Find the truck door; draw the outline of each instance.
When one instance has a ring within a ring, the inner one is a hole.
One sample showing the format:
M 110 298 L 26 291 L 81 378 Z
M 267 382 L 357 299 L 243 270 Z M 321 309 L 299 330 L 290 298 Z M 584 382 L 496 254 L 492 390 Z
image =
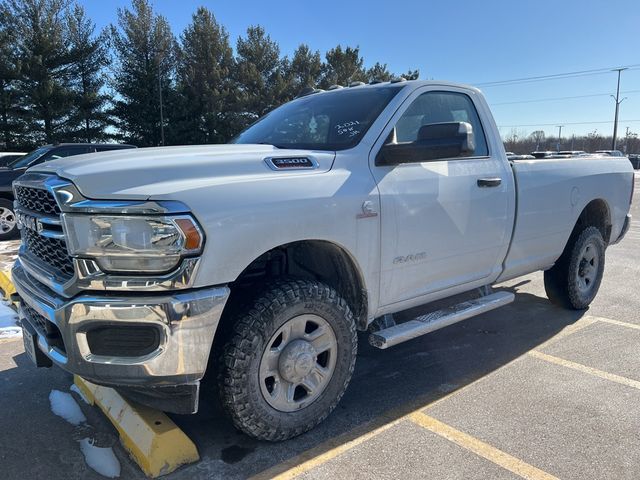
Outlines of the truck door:
M 474 289 L 474 283 L 490 283 L 498 276 L 507 250 L 513 223 L 515 196 L 512 174 L 497 141 L 488 141 L 471 91 L 450 89 L 443 91 L 428 87 L 415 91 L 395 114 L 371 152 L 370 164 L 379 189 L 381 208 L 381 272 L 380 305 L 383 306 L 466 285 Z M 414 157 L 410 163 L 380 165 L 379 152 L 387 143 L 408 144 L 422 141 L 425 124 L 464 122 L 472 126 L 474 141 L 473 149 L 453 157 L 443 154 L 446 158 L 431 155 Z M 483 101 L 480 108 L 487 108 Z

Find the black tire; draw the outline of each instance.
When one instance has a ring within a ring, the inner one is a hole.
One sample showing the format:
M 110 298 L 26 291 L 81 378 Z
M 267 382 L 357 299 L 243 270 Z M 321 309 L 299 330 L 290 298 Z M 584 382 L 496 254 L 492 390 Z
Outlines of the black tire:
M 354 369 L 357 351 L 357 333 L 352 313 L 346 301 L 332 288 L 319 282 L 303 280 L 283 280 L 269 286 L 252 302 L 252 306 L 239 315 L 222 350 L 218 378 L 221 403 L 230 416 L 236 428 L 257 439 L 271 441 L 280 441 L 294 437 L 311 429 L 326 418 L 336 406 L 347 388 Z M 304 315 L 315 315 L 326 321 L 335 335 L 334 347 L 336 352 L 332 374 L 317 398 L 302 408 L 287 412 L 278 410 L 268 403 L 263 392 L 260 376 L 261 363 L 267 348 L 272 348 L 274 335 L 289 322 Z
M 7 223 L 5 223 L 4 218 L 0 218 L 0 237 L 0 241 L 9 240 L 17 238 L 19 234 L 19 230 L 17 227 L 14 209 L 13 202 L 9 200 L 0 198 L 0 217 L 1 217 L 6 213 L 10 213 L 10 219 L 13 223 L 13 227 L 7 230 Z
M 600 232 L 596 227 L 591 226 L 573 233 L 562 255 L 552 268 L 544 272 L 544 280 L 545 290 L 549 299 L 555 304 L 568 309 L 579 310 L 587 308 L 595 297 L 599 289 L 603 275 L 605 262 L 605 243 Z M 585 249 L 593 249 L 588 255 L 594 254 L 593 261 L 586 260 Z M 589 269 L 589 280 L 584 272 Z

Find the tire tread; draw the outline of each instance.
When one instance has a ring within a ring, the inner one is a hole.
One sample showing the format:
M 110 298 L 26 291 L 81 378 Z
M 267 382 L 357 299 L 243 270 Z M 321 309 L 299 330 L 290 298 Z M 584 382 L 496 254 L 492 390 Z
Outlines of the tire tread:
M 316 281 L 287 279 L 277 281 L 267 286 L 262 294 L 257 297 L 252 306 L 239 315 L 226 344 L 222 349 L 219 361 L 223 367 L 219 369 L 218 382 L 222 405 L 230 416 L 236 428 L 257 439 L 273 441 L 281 441 L 301 434 L 309 430 L 325 419 L 337 405 L 345 391 L 353 373 L 357 351 L 357 334 L 353 315 L 346 301 L 332 288 Z M 301 300 L 314 300 L 329 303 L 340 311 L 348 325 L 352 351 L 347 374 L 338 394 L 329 404 L 319 416 L 309 418 L 294 427 L 275 425 L 258 415 L 252 404 L 248 390 L 247 372 L 253 355 L 268 339 L 264 333 L 272 331 L 277 315 L 290 305 Z

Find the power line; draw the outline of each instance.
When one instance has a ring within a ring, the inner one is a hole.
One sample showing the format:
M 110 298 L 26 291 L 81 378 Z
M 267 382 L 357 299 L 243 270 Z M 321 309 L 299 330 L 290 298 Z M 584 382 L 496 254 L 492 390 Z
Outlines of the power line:
M 573 78 L 577 77 L 598 75 L 610 73 L 614 67 L 568 72 L 555 74 L 526 77 L 488 82 L 480 83 L 475 83 L 474 85 L 482 87 L 489 87 L 533 82 L 544 81 L 567 78 Z M 630 70 L 640 69 L 640 64 L 634 64 L 621 67 Z
M 603 96 L 610 96 L 610 93 L 599 93 L 597 94 L 592 94 L 572 96 L 554 97 L 516 101 L 503 102 L 493 103 L 489 102 L 491 106 L 510 105 L 514 104 L 537 103 L 552 101 L 557 101 L 574 99 L 589 98 Z M 640 90 L 629 90 L 619 93 L 624 94 L 640 93 Z

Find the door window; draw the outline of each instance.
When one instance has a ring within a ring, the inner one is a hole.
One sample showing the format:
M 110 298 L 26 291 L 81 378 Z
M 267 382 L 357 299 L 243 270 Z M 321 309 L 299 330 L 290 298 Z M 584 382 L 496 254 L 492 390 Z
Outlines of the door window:
M 475 149 L 464 153 L 462 156 L 470 157 L 487 156 L 488 150 L 485 135 L 477 111 L 470 98 L 465 94 L 453 92 L 441 92 L 436 91 L 425 93 L 416 98 L 398 121 L 390 136 L 388 143 L 412 143 L 418 141 L 419 134 L 421 127 L 430 124 L 456 122 L 467 122 L 472 126 L 475 143 Z

